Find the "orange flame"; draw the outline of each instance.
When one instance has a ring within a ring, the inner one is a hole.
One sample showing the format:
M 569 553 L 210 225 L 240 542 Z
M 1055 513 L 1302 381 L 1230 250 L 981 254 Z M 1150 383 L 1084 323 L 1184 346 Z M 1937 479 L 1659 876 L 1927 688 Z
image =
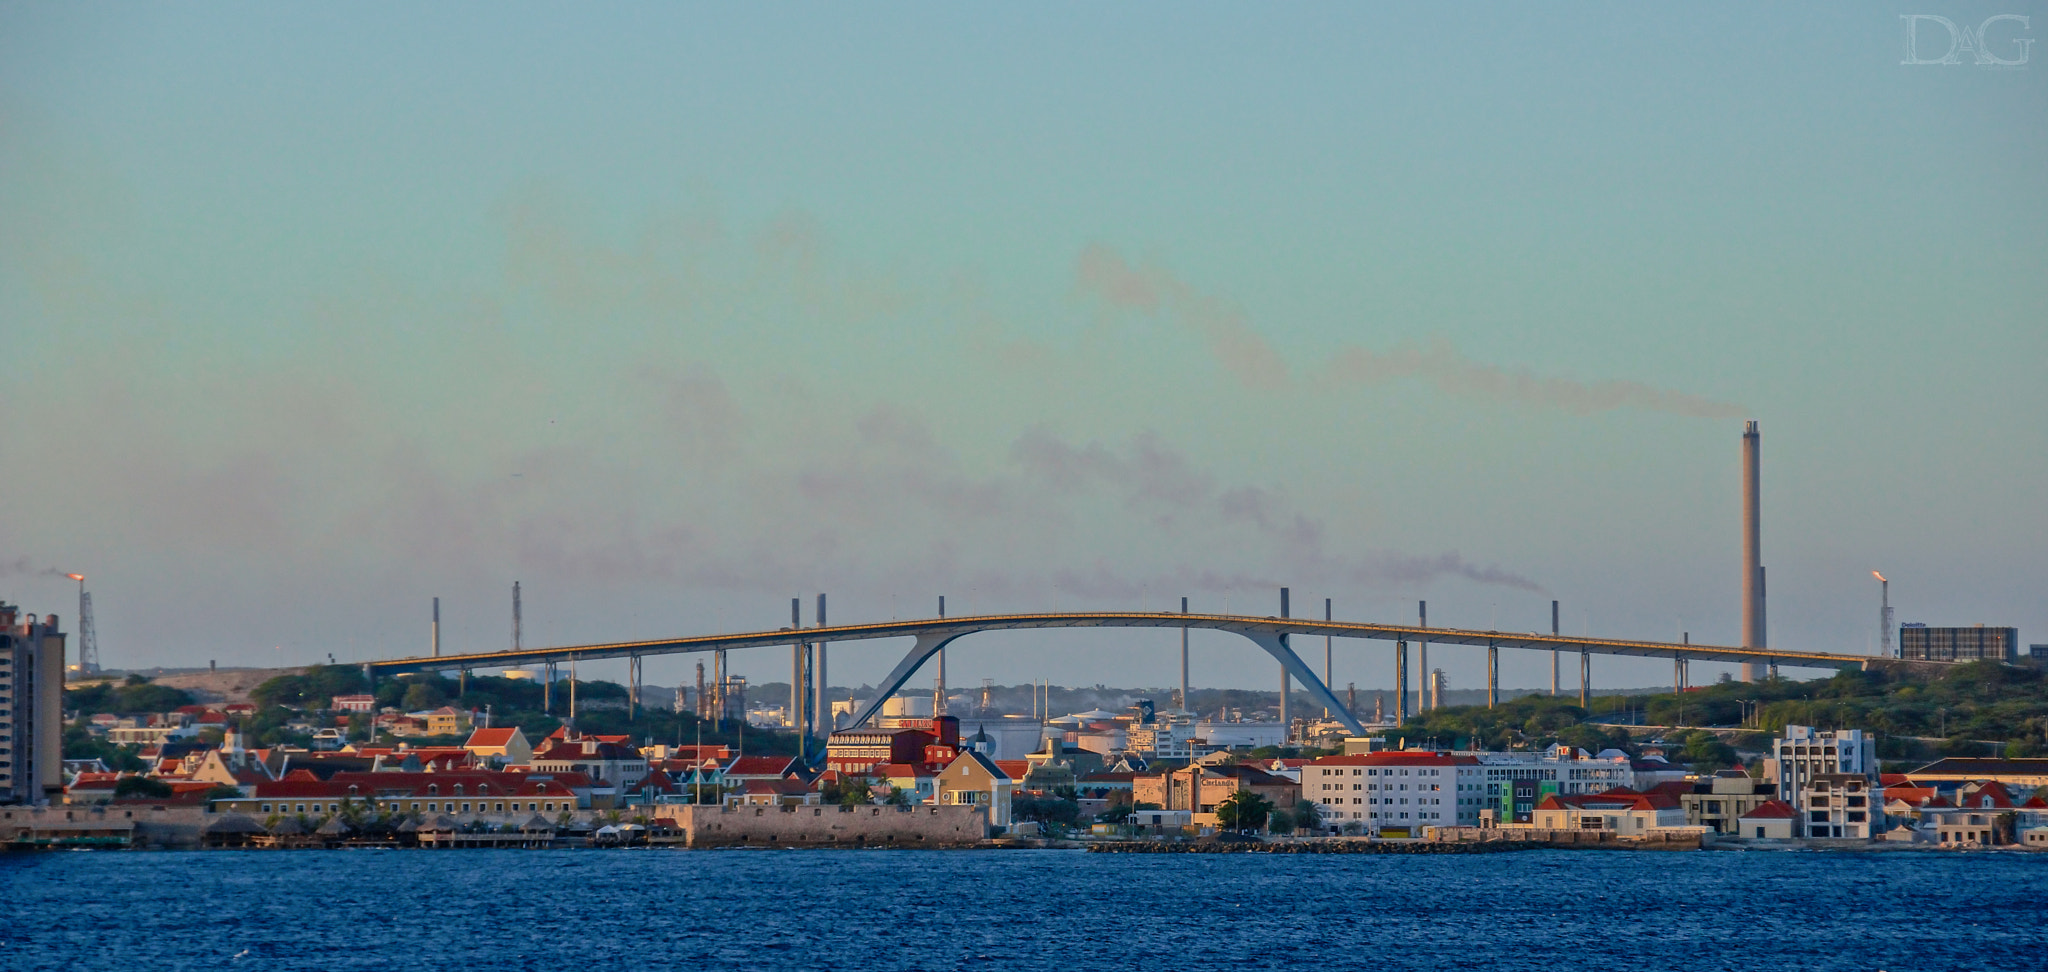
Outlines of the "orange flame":
M 84 581 L 84 575 L 80 574 L 68 574 L 64 576 L 77 581 Z
M 1881 582 L 1886 582 L 1886 578 L 1882 574 L 1875 570 L 1872 571 L 1873 576 Z

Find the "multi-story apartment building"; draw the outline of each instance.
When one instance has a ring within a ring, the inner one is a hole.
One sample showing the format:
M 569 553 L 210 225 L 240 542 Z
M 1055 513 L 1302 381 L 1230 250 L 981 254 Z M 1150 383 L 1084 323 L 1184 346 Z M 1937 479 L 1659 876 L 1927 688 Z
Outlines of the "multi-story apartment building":
M 1652 770 L 1638 771 L 1636 762 L 1615 750 L 1591 757 L 1561 746 L 1542 752 L 1483 752 L 1470 754 L 1483 768 L 1481 775 L 1484 785 L 1470 805 L 1484 809 L 1478 818 L 1493 823 L 1530 823 L 1534 809 L 1550 794 L 1580 795 L 1607 792 L 1617 788 L 1645 789 L 1665 774 Z
M 1337 828 L 1349 823 L 1359 823 L 1374 833 L 1415 833 L 1427 826 L 1476 826 L 1486 808 L 1484 768 L 1474 756 L 1421 751 L 1398 751 L 1324 757 L 1306 764 L 1301 771 L 1301 798 L 1317 803 L 1325 827 Z
M 1809 726 L 1787 725 L 1782 734 L 1773 744 L 1773 755 L 1766 764 L 1765 777 L 1775 781 L 1779 795 L 1804 815 L 1810 808 L 1804 801 L 1810 785 L 1822 776 L 1851 775 L 1874 781 L 1879 766 L 1874 738 L 1859 729 L 1821 731 Z
M 1754 779 L 1740 769 L 1718 771 L 1712 778 L 1696 784 L 1692 792 L 1679 796 L 1689 825 L 1712 827 L 1718 833 L 1735 834 L 1739 831 L 1739 821 L 1746 814 L 1778 798 L 1775 781 Z
M 1794 803 L 1801 810 L 1797 823 L 1804 836 L 1820 838 L 1872 838 L 1883 833 L 1882 806 L 1875 800 L 1872 780 L 1860 774 L 1817 774 L 1804 784 Z
M 65 674 L 65 641 L 56 616 L 21 615 L 15 606 L 0 603 L 0 803 L 45 804 L 63 801 L 62 696 Z

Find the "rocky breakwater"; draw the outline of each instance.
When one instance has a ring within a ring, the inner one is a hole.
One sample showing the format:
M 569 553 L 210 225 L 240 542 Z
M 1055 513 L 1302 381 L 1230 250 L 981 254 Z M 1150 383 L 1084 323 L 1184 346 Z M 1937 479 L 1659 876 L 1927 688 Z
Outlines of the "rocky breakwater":
M 1543 845 L 1520 842 L 1457 843 L 1351 838 L 1267 841 L 1254 838 L 1226 839 L 1203 838 L 1189 841 L 1143 840 L 1099 841 L 1089 844 L 1088 851 L 1101 853 L 1230 853 L 1311 854 L 1480 854 L 1532 849 Z

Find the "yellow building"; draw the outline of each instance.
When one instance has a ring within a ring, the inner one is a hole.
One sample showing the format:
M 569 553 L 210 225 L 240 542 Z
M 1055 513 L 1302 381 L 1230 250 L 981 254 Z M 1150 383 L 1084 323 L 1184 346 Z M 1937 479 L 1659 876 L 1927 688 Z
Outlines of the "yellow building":
M 987 807 L 989 825 L 1007 827 L 1011 824 L 1012 798 L 1015 782 L 993 762 L 980 752 L 970 750 L 959 755 L 941 771 L 935 780 L 936 802 L 941 805 L 971 805 Z

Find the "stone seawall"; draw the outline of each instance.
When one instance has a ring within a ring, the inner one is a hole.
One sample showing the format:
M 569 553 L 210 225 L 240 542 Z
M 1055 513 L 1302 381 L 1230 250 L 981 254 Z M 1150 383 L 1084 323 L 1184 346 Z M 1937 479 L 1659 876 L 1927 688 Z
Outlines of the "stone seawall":
M 658 816 L 683 833 L 685 845 L 692 848 L 750 847 L 969 847 L 983 840 L 989 832 L 984 808 L 969 806 L 859 806 L 733 807 L 676 805 L 656 808 Z

